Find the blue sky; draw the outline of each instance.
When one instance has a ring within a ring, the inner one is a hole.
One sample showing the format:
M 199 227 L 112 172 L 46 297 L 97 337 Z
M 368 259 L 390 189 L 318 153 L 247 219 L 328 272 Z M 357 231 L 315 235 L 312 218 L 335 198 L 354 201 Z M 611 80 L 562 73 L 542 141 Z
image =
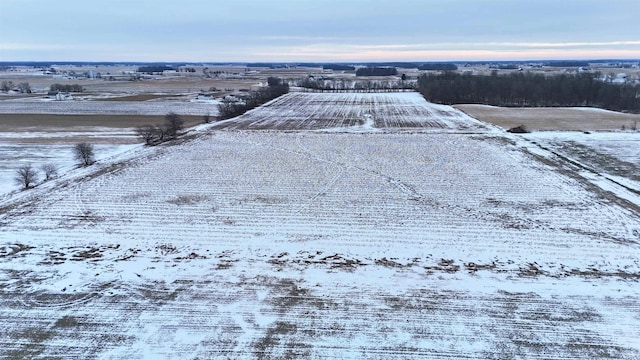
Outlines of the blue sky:
M 192 61 L 196 62 L 325 61 L 345 62 L 354 61 L 528 60 L 533 59 L 600 59 L 607 58 L 640 59 L 640 0 L 634 0 L 361 0 L 229 0 L 225 1 L 199 0 L 164 1 L 160 0 L 105 0 L 101 1 L 71 0 L 0 0 L 0 61 Z

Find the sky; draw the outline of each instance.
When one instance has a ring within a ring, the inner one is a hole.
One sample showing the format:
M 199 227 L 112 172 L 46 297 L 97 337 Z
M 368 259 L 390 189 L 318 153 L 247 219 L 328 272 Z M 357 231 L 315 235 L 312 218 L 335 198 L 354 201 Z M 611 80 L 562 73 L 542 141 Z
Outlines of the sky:
M 349 62 L 382 61 L 471 61 L 581 59 L 640 59 L 640 0 L 289 0 L 90 0 L 0 0 L 0 61 L 107 61 L 176 62 Z

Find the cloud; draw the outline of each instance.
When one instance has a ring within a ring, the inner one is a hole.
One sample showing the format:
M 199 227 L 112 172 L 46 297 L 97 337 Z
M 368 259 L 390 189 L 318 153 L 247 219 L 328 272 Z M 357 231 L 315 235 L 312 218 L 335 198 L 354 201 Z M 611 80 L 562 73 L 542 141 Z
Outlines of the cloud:
M 322 0 L 239 0 L 220 2 L 201 0 L 183 0 L 177 3 L 160 0 L 106 0 L 91 4 L 78 0 L 59 0 L 51 7 L 38 0 L 0 0 L 0 61 L 35 56 L 32 60 L 52 60 L 38 57 L 103 60 L 177 61 L 316 61 L 370 60 L 401 59 L 415 61 L 445 58 L 468 59 L 528 56 L 562 58 L 575 56 L 640 58 L 638 34 L 640 34 L 640 0 L 620 0 L 613 2 L 601 0 L 531 0 L 526 3 L 503 0 L 393 0 Z

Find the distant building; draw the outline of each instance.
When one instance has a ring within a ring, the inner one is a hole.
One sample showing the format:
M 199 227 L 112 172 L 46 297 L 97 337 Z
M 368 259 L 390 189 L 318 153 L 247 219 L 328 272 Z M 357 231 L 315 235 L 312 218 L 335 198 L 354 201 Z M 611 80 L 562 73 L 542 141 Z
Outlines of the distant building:
M 613 80 L 614 83 L 622 84 L 626 83 L 628 79 L 628 75 L 625 73 L 618 73 Z
M 70 93 L 66 93 L 55 91 L 49 91 L 47 94 L 47 98 L 49 98 L 54 99 L 58 101 L 71 100 L 73 99 L 73 97 Z
M 203 93 L 199 93 L 197 97 L 197 100 L 211 100 L 213 99 L 212 95 Z

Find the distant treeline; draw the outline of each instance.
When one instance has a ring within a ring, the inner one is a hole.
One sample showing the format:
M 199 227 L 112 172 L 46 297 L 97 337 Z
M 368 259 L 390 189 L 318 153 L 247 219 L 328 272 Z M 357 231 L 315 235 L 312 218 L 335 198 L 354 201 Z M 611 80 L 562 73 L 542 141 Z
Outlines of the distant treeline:
M 79 66 L 95 66 L 102 65 L 109 66 L 118 65 L 141 66 L 149 65 L 149 62 L 106 61 L 106 62 L 60 61 L 0 61 L 0 67 L 5 66 L 21 66 L 48 67 L 57 65 L 62 66 L 66 65 Z M 191 62 L 162 62 L 162 64 L 172 66 L 176 68 L 187 65 L 213 65 L 259 67 L 293 67 L 298 66 L 321 67 L 328 63 L 313 63 L 309 62 L 285 63 L 257 63 L 235 62 L 199 62 L 195 63 Z M 530 60 L 524 61 L 510 61 L 512 63 L 523 64 L 534 62 L 543 62 L 547 65 L 552 66 L 563 66 L 567 67 L 578 66 L 587 66 L 590 64 L 609 64 L 616 63 L 620 65 L 636 61 L 621 59 L 602 59 L 585 61 L 567 60 L 547 60 L 542 59 L 534 61 Z M 415 68 L 424 63 L 420 62 L 355 62 L 351 65 L 370 66 L 381 66 L 403 68 Z M 468 64 L 491 64 L 508 63 L 509 61 L 492 62 L 493 61 L 467 61 Z M 561 65 L 563 63 L 569 65 Z
M 140 66 L 136 72 L 150 74 L 157 73 L 161 73 L 164 71 L 171 70 L 175 70 L 178 68 L 177 67 L 165 65 L 161 65 L 152 65 Z
M 601 75 L 597 73 L 584 73 L 573 75 L 565 74 L 550 76 L 539 74 L 521 72 L 502 75 L 493 74 L 489 76 L 484 76 L 447 72 L 439 74 L 422 74 L 418 80 L 418 90 L 428 101 L 447 104 L 466 103 L 478 103 L 499 106 L 529 106 L 533 107 L 552 106 L 581 106 L 596 107 L 618 111 L 640 112 L 640 86 L 629 84 L 616 84 L 600 80 Z
M 251 68 L 262 67 L 274 69 L 279 68 L 283 68 L 287 67 L 287 64 L 283 63 L 249 63 L 245 65 L 247 66 L 245 67 Z
M 397 69 L 394 67 L 364 67 L 356 70 L 356 76 L 390 76 L 397 75 Z
M 418 70 L 430 70 L 449 71 L 454 71 L 458 69 L 458 68 L 455 64 L 451 63 L 429 63 L 427 64 L 423 64 L 418 66 Z
M 410 69 L 417 68 L 419 64 L 411 62 L 379 62 L 377 63 L 365 63 L 361 65 L 364 65 L 370 67 L 390 67 L 401 68 Z M 356 64 L 356 65 L 360 65 L 360 64 Z
M 588 67 L 590 66 L 589 62 L 583 61 L 553 61 L 545 64 L 546 65 L 552 67 Z
M 490 66 L 491 68 L 495 68 L 503 70 L 516 70 L 520 69 L 520 66 L 516 64 L 499 64 L 501 65 L 494 66 Z
M 67 92 L 80 92 L 84 91 L 83 86 L 82 86 L 78 84 L 63 84 L 55 83 L 50 86 L 50 91 Z
M 221 119 L 227 119 L 241 115 L 247 111 L 259 106 L 288 92 L 289 90 L 289 85 L 276 77 L 268 77 L 268 86 L 254 91 L 249 92 L 243 101 L 239 101 L 223 100 L 221 104 L 218 105 L 219 115 Z
M 355 70 L 355 67 L 354 66 L 338 64 L 325 64 L 324 66 L 323 64 L 323 69 L 327 70 L 346 71 L 351 71 Z
M 305 78 L 296 80 L 292 83 L 296 86 L 314 91 L 323 92 L 382 92 L 415 91 L 415 81 L 407 81 L 407 77 L 403 74 L 401 80 L 390 81 L 386 80 L 345 80 L 327 79 Z

